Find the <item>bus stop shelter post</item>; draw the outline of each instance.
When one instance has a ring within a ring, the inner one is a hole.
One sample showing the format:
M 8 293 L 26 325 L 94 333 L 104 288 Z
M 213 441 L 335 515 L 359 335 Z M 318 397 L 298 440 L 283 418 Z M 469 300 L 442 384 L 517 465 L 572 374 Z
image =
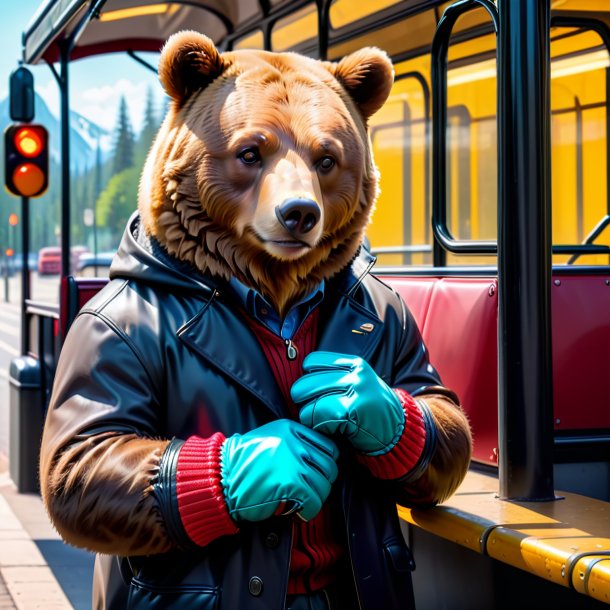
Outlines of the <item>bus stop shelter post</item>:
M 550 55 L 550 0 L 498 0 L 499 19 L 498 54 L 498 131 L 500 157 L 498 183 L 499 202 L 498 259 L 499 293 L 499 494 L 502 499 L 527 500 L 554 500 L 553 461 L 553 404 L 550 293 L 551 270 L 550 103 L 549 97 Z
M 70 148 L 69 141 L 70 131 L 69 108 L 69 67 L 70 45 L 65 41 L 61 44 L 60 67 L 60 77 L 58 81 L 60 92 L 61 114 L 61 278 L 70 275 Z

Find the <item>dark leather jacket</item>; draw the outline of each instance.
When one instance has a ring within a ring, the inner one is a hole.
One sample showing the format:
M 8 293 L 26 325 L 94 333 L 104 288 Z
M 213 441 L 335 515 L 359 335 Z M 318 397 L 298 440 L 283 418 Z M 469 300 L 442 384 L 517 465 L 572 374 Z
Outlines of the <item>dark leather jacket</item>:
M 147 531 L 133 531 L 143 499 L 131 497 L 133 488 L 142 496 L 150 491 L 150 483 L 138 490 L 137 483 L 144 475 L 154 482 L 159 472 L 141 472 L 140 458 L 106 448 L 118 438 L 146 442 L 150 439 L 185 439 L 194 434 L 207 436 L 219 430 L 227 436 L 244 432 L 285 415 L 281 394 L 257 341 L 221 282 L 196 274 L 161 252 L 160 248 L 137 239 L 139 217 L 132 217 L 111 272 L 111 282 L 79 314 L 69 333 L 61 356 L 43 440 L 41 468 L 43 495 L 56 526 L 68 541 L 108 554 L 134 554 L 128 608 L 209 608 L 228 610 L 283 609 L 287 584 L 293 516 L 241 527 L 238 534 L 221 537 L 205 548 L 180 548 L 173 544 L 154 546 Z M 374 259 L 363 251 L 350 267 L 327 283 L 320 318 L 318 349 L 362 356 L 391 387 L 401 387 L 414 395 L 443 392 L 436 372 L 430 365 L 420 334 L 404 303 L 395 292 L 369 273 Z M 337 494 L 359 606 L 364 610 L 409 608 L 411 602 L 411 559 L 402 537 L 395 506 L 404 490 L 400 481 L 379 482 L 354 461 L 346 460 L 333 492 Z M 171 533 L 172 508 L 156 507 L 162 535 Z M 81 477 L 97 477 L 93 483 L 72 483 Z M 172 470 L 171 459 L 155 466 Z M 372 332 L 353 333 L 367 323 Z M 116 533 L 126 523 L 131 523 L 128 530 Z

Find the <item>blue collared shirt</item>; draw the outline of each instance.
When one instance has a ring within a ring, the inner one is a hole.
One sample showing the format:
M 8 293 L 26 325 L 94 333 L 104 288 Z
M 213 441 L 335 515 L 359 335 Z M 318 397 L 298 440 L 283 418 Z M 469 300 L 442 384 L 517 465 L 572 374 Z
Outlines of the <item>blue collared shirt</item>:
M 267 328 L 275 334 L 285 340 L 291 339 L 314 308 L 324 299 L 324 280 L 310 293 L 294 304 L 282 321 L 271 305 L 257 291 L 246 286 L 236 279 L 232 277 L 230 284 L 247 312 Z

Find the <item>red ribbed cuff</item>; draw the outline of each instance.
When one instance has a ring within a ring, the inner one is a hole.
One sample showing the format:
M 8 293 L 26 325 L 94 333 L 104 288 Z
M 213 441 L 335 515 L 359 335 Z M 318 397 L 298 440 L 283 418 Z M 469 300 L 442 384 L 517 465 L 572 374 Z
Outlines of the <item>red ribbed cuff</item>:
M 176 475 L 176 490 L 178 507 L 183 526 L 190 539 L 199 546 L 206 546 L 220 536 L 237 533 L 238 529 L 229 515 L 221 485 L 221 468 L 220 453 L 225 437 L 222 433 L 216 433 L 208 438 L 192 436 L 184 443 L 179 452 Z
M 417 464 L 422 454 L 426 440 L 426 429 L 422 414 L 416 402 L 409 393 L 401 389 L 394 389 L 401 402 L 405 415 L 405 426 L 401 437 L 396 445 L 387 453 L 375 456 L 358 455 L 357 458 L 359 462 L 365 465 L 373 476 L 380 479 L 398 479 L 407 475 Z

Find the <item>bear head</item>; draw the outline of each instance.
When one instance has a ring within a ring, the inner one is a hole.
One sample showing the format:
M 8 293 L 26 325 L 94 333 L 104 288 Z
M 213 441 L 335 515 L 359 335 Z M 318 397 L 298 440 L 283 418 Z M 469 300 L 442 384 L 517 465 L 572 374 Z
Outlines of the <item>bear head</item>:
M 354 258 L 362 242 L 378 192 L 378 180 L 368 136 L 367 121 L 387 100 L 393 81 L 393 66 L 385 53 L 375 48 L 364 48 L 335 63 L 318 61 L 298 54 L 243 50 L 220 54 L 209 37 L 188 31 L 173 35 L 164 46 L 159 63 L 160 81 L 171 99 L 168 113 L 152 146 L 141 179 L 138 203 L 143 226 L 170 254 L 202 271 L 226 278 L 234 277 L 261 293 L 283 315 L 291 304 L 346 266 Z

